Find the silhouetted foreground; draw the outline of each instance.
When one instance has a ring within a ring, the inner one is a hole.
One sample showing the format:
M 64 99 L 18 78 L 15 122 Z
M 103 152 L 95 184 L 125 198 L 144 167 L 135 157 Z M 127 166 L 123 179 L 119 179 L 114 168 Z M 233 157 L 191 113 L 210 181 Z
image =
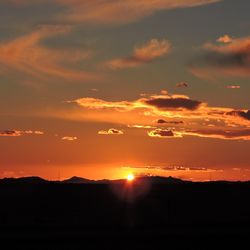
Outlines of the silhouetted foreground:
M 114 182 L 106 181 L 96 183 L 74 184 L 69 181 L 63 183 L 55 182 L 48 182 L 41 179 L 31 178 L 18 180 L 0 180 L 0 241 L 2 245 L 6 244 L 10 247 L 0 249 L 10 249 L 14 246 L 18 249 L 129 249 L 223 249 L 226 245 L 235 246 L 235 249 L 243 249 L 239 247 L 250 237 L 250 183 L 233 183 L 225 182 L 203 183 L 190 183 L 175 179 L 145 179 L 138 180 L 132 184 L 122 180 Z

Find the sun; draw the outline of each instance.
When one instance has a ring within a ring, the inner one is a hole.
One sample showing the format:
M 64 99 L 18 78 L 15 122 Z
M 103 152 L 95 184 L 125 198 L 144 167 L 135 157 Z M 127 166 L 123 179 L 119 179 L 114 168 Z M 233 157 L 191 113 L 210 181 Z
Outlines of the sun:
M 127 180 L 127 181 L 132 182 L 135 178 L 135 177 L 131 172 L 129 175 L 128 173 Z

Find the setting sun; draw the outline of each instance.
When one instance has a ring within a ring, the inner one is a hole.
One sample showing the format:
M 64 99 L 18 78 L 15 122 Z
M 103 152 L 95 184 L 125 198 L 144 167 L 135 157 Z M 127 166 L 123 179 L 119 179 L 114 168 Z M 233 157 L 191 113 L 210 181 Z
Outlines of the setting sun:
M 136 178 L 135 177 L 133 174 L 129 174 L 127 177 L 127 181 L 131 182 L 132 181 Z

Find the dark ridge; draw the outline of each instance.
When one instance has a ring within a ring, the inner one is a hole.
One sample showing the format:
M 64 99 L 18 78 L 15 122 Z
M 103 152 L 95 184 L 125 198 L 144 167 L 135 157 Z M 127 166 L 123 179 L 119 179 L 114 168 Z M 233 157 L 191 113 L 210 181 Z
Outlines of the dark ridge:
M 84 178 L 79 177 L 75 176 L 71 177 L 71 178 L 61 181 L 61 183 L 70 184 L 85 184 L 94 183 L 95 181 Z
M 29 177 L 11 178 L 6 178 L 0 179 L 0 184 L 43 184 L 50 183 L 73 184 L 122 184 L 127 181 L 126 179 L 122 179 L 110 180 L 106 179 L 98 180 L 91 180 L 89 179 L 76 176 L 71 177 L 71 178 L 60 181 L 52 181 L 46 180 L 40 177 L 34 176 Z M 134 182 L 137 184 L 143 183 L 158 184 L 183 184 L 187 183 L 214 184 L 239 184 L 250 183 L 250 181 L 233 181 L 221 180 L 201 182 L 194 182 L 177 178 L 171 176 L 167 177 L 157 176 L 137 176 Z
M 12 178 L 8 178 L 0 179 L 0 183 L 9 184 L 7 183 L 14 184 L 42 184 L 49 183 L 49 181 L 44 179 L 40 177 L 35 176 L 31 176 L 31 177 Z

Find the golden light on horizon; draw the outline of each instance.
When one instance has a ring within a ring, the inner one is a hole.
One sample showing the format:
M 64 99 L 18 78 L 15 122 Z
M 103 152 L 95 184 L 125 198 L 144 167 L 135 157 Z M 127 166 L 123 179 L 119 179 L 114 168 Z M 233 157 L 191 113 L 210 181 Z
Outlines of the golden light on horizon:
M 127 181 L 132 182 L 135 178 L 134 174 L 130 173 L 129 175 L 128 173 L 127 180 Z

